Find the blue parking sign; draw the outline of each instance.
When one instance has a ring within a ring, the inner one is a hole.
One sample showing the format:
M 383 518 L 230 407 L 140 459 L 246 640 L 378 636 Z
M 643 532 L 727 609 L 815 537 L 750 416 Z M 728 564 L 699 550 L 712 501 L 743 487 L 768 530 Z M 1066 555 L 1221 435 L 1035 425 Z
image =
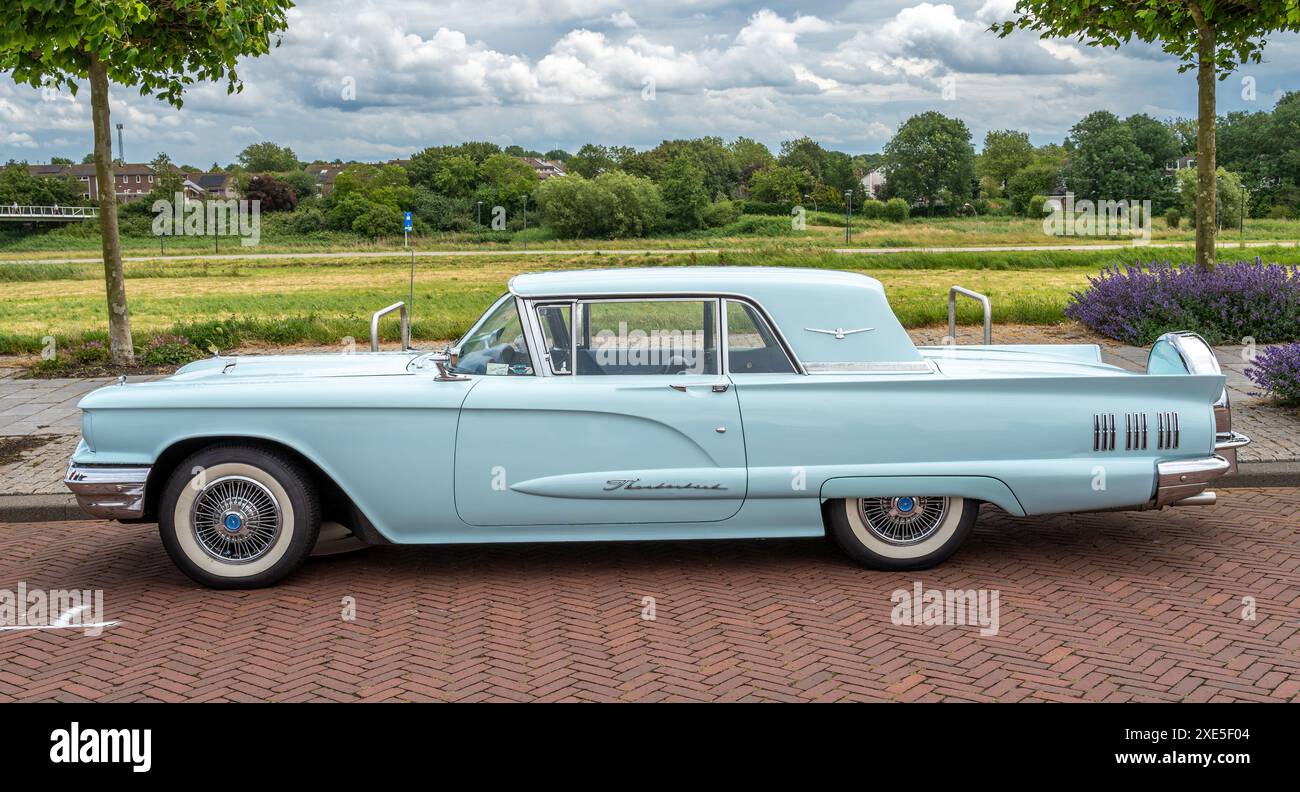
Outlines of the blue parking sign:
M 404 230 L 409 233 L 413 227 L 412 211 L 404 211 Z

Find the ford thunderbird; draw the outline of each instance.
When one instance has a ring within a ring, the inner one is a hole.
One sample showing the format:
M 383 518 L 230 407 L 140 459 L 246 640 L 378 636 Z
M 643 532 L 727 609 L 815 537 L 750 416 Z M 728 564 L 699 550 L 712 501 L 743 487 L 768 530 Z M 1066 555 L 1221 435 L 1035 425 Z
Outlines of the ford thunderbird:
M 1169 333 L 1154 343 L 1144 374 L 1105 364 L 1096 345 L 991 345 L 986 315 L 984 345 L 915 346 L 891 311 L 881 282 L 862 275 L 809 269 L 679 267 L 520 274 L 456 344 L 440 351 L 411 350 L 404 317 L 401 351 L 376 352 L 380 313 L 373 318 L 371 353 L 282 356 L 213 356 L 154 381 L 107 386 L 84 397 L 82 436 L 65 481 L 87 513 L 124 522 L 158 522 L 163 547 L 186 575 L 213 588 L 258 587 L 280 581 L 328 543 L 407 544 L 771 538 L 828 535 L 853 559 L 875 569 L 922 569 L 950 557 L 970 534 L 982 503 L 1016 516 L 1213 504 L 1212 481 L 1233 471 L 1245 437 L 1233 431 L 1224 377 L 1209 346 L 1195 333 Z

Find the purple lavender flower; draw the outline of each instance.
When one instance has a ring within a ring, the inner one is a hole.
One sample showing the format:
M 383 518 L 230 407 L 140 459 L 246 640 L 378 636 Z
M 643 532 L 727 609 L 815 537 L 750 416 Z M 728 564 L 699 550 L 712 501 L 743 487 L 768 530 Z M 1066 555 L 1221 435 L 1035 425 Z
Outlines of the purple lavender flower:
M 1147 345 L 1164 332 L 1183 329 L 1198 332 L 1212 343 L 1240 343 L 1244 337 L 1253 337 L 1257 343 L 1285 342 L 1300 339 L 1300 265 L 1264 264 L 1259 258 L 1249 262 L 1222 263 L 1209 271 L 1191 264 L 1174 265 L 1170 262 L 1123 264 L 1105 268 L 1098 276 L 1090 277 L 1087 289 L 1073 293 L 1064 313 L 1103 335 L 1133 344 Z
M 1269 396 L 1283 404 L 1300 404 L 1300 343 L 1290 343 L 1266 348 L 1257 356 L 1252 365 L 1246 368 L 1245 373 L 1249 379 L 1262 389 L 1261 395 Z

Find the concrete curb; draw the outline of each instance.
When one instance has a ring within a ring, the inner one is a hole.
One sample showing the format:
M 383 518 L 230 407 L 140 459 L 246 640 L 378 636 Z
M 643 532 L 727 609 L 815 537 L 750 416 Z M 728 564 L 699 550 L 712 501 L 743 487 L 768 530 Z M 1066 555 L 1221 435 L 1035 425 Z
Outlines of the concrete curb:
M 1295 487 L 1300 487 L 1300 461 L 1266 462 L 1252 462 L 1239 462 L 1237 474 L 1219 479 L 1211 489 L 1244 488 Z
M 67 494 L 23 495 L 0 495 L 0 523 L 40 522 L 93 519 L 79 508 L 73 495 Z M 1300 461 L 1283 462 L 1240 462 L 1238 473 L 1222 479 L 1211 489 L 1253 488 L 1277 488 L 1300 487 Z
M 87 519 L 93 519 L 79 508 L 74 495 L 70 493 L 64 494 L 14 495 L 0 496 L 0 523 L 39 522 Z

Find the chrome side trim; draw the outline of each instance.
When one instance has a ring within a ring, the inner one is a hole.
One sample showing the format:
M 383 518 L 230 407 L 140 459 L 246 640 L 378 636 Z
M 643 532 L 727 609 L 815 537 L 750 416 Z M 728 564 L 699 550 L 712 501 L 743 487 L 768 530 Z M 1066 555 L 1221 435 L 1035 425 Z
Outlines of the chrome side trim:
M 147 466 L 86 466 L 71 462 L 65 475 L 64 483 L 76 496 L 79 506 L 90 515 L 103 519 L 138 519 L 143 515 L 145 500 L 145 485 L 151 468 Z
M 934 373 L 934 369 L 930 361 L 894 361 L 872 362 L 807 362 L 805 367 L 808 374 L 841 374 L 864 373 L 921 373 L 925 374 Z

